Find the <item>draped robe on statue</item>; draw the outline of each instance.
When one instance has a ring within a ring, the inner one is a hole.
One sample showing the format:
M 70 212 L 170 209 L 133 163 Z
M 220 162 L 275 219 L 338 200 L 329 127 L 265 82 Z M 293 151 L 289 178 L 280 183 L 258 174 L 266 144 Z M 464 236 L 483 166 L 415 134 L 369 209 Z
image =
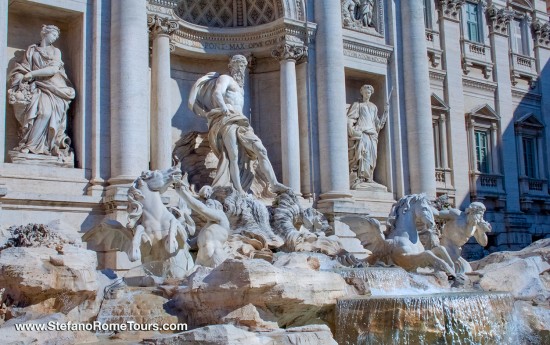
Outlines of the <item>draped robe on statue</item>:
M 254 180 L 254 173 L 259 173 L 259 170 L 254 170 L 253 163 L 257 158 L 255 154 L 251 149 L 254 142 L 262 142 L 255 134 L 246 117 L 242 114 L 237 112 L 231 108 L 229 114 L 225 115 L 222 110 L 217 104 L 213 96 L 220 73 L 211 72 L 197 80 L 190 93 L 189 104 L 196 114 L 205 117 L 208 121 L 208 126 L 209 130 L 208 135 L 211 148 L 214 153 L 219 159 L 216 176 L 211 186 L 231 186 L 231 179 L 229 171 L 229 161 L 223 139 L 231 131 L 236 131 L 237 144 L 239 145 L 239 164 L 241 185 L 245 191 L 250 188 Z
M 378 116 L 378 110 L 375 104 L 368 102 L 355 102 L 348 111 L 349 162 L 350 170 L 352 174 L 352 184 L 359 182 L 373 182 L 373 173 L 376 166 L 377 155 L 378 133 L 384 124 Z
M 17 120 L 22 125 L 21 138 L 18 149 L 28 149 L 30 153 L 53 155 L 68 155 L 70 140 L 65 132 L 67 123 L 66 117 L 69 104 L 75 96 L 75 92 L 63 69 L 63 62 L 50 55 L 43 49 L 37 45 L 30 45 L 27 50 L 21 63 L 17 63 L 15 68 L 11 72 L 11 79 L 10 92 L 14 94 L 26 87 L 31 94 L 30 102 L 20 111 L 16 111 Z M 59 66 L 59 71 L 52 76 L 42 77 L 37 77 L 27 84 L 22 78 L 26 73 L 42 69 L 51 66 Z

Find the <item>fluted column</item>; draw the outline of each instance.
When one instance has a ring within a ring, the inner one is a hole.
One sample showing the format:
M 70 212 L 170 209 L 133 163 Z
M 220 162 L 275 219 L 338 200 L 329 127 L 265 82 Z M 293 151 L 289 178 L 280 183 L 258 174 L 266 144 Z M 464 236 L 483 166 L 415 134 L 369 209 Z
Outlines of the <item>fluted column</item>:
M 171 102 L 170 91 L 170 34 L 176 30 L 179 26 L 177 22 L 168 20 L 151 14 L 147 19 L 149 28 L 152 38 L 151 86 L 151 142 L 150 146 L 151 158 L 151 169 L 165 169 L 171 166 L 172 162 L 171 158 L 172 152 L 171 117 L 170 108 Z
M 424 10 L 422 1 L 401 0 L 402 37 L 403 41 L 404 71 L 405 108 L 407 125 L 407 131 L 410 185 L 412 194 L 424 192 L 431 197 L 436 196 L 435 165 L 434 148 L 431 111 L 429 70 L 425 37 Z
M 296 193 L 300 194 L 300 149 L 299 151 L 300 140 L 298 110 L 298 99 L 296 75 L 296 61 L 305 57 L 307 53 L 303 46 L 297 46 L 283 43 L 276 48 L 271 54 L 280 61 L 280 91 L 281 113 L 281 127 L 283 183 L 292 189 Z
M 146 0 L 120 0 L 111 2 L 111 105 L 111 179 L 108 181 L 112 184 L 122 184 L 130 182 L 144 170 L 148 168 L 147 116 L 149 112 L 148 57 L 148 38 Z
M 316 38 L 316 58 L 317 94 L 318 108 L 317 113 L 318 119 L 320 163 L 321 187 L 321 199 L 331 199 L 350 198 L 347 138 L 347 120 L 345 114 L 345 84 L 341 8 L 340 1 L 333 1 L 315 0 L 315 20 L 318 24 Z
M 7 55 L 7 45 L 8 23 L 8 1 L 0 1 L 0 67 L 1 79 L 0 86 L 0 135 L 3 137 L 0 141 L 0 164 L 5 162 L 5 149 L 6 127 L 5 128 L 6 120 L 6 91 L 7 65 L 8 60 Z

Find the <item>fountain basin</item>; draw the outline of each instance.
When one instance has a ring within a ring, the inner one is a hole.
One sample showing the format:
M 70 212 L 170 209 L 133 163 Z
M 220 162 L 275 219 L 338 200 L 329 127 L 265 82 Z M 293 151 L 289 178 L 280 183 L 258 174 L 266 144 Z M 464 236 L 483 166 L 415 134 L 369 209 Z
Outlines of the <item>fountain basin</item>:
M 361 296 L 338 300 L 336 311 L 336 340 L 340 345 L 381 344 L 500 344 L 514 343 L 509 339 L 513 335 L 510 328 L 514 298 L 509 293 L 491 292 L 451 292 L 420 295 L 400 296 L 395 295 L 377 296 Z

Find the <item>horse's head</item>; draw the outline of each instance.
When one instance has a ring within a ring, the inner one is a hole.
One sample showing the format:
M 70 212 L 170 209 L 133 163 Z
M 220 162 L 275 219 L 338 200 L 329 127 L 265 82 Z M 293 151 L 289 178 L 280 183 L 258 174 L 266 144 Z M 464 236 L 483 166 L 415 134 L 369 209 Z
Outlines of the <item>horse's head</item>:
M 169 186 L 182 178 L 182 173 L 180 169 L 175 166 L 164 170 L 144 171 L 138 179 L 145 183 L 150 190 L 156 192 L 163 193 L 167 190 Z
M 416 223 L 420 222 L 426 229 L 432 229 L 435 225 L 434 210 L 431 204 L 427 198 L 425 194 L 420 194 L 412 199 L 411 206 L 414 212 L 415 216 L 415 221 Z

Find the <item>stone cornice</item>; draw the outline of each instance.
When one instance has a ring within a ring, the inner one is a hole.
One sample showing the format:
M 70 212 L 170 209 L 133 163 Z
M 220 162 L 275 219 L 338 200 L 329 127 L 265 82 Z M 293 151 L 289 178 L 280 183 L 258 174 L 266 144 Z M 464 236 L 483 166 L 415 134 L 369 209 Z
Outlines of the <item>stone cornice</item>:
M 509 25 L 510 21 L 514 18 L 514 11 L 510 10 L 506 8 L 498 8 L 493 3 L 487 10 L 487 14 L 489 27 L 492 34 L 498 34 L 506 36 L 510 35 L 509 34 Z
M 287 60 L 293 60 L 300 63 L 303 59 L 307 58 L 308 50 L 306 46 L 287 43 L 280 43 L 275 49 L 272 50 L 272 56 L 280 61 Z
M 250 53 L 260 56 L 271 56 L 272 50 L 283 42 L 298 45 L 306 45 L 313 44 L 316 28 L 316 24 L 312 23 L 308 23 L 306 28 L 304 23 L 290 19 L 282 18 L 274 22 L 259 26 L 244 28 L 234 28 L 228 29 L 206 28 L 179 20 L 179 29 L 175 31 L 172 37 L 176 50 L 180 50 L 198 53 L 204 53 L 230 55 L 238 53 Z
M 393 51 L 392 47 L 387 47 L 377 46 L 370 44 L 361 43 L 350 40 L 344 39 L 343 42 L 344 51 L 344 55 L 347 56 L 370 61 L 379 63 L 383 64 L 387 64 L 390 57 Z
M 447 73 L 444 71 L 432 69 L 430 69 L 429 72 L 429 76 L 431 80 L 445 80 L 445 78 Z
M 546 48 L 550 48 L 550 22 L 546 21 L 544 22 L 537 19 L 532 24 L 532 28 L 536 46 Z
M 167 35 L 169 36 L 176 31 L 180 27 L 177 21 L 155 15 L 147 15 L 147 22 L 149 30 L 152 37 L 159 35 Z
M 463 77 L 463 78 L 462 82 L 464 87 L 467 87 L 477 89 L 485 90 L 493 92 L 497 90 L 497 84 L 493 82 L 478 79 Z
M 536 102 L 540 102 L 542 97 L 541 95 L 536 93 L 521 89 L 512 87 L 512 96 L 515 98 L 523 100 L 528 100 Z
M 460 11 L 462 6 L 467 0 L 435 0 L 439 5 L 439 10 L 440 14 L 443 18 L 450 19 L 455 21 L 459 21 L 460 17 Z

